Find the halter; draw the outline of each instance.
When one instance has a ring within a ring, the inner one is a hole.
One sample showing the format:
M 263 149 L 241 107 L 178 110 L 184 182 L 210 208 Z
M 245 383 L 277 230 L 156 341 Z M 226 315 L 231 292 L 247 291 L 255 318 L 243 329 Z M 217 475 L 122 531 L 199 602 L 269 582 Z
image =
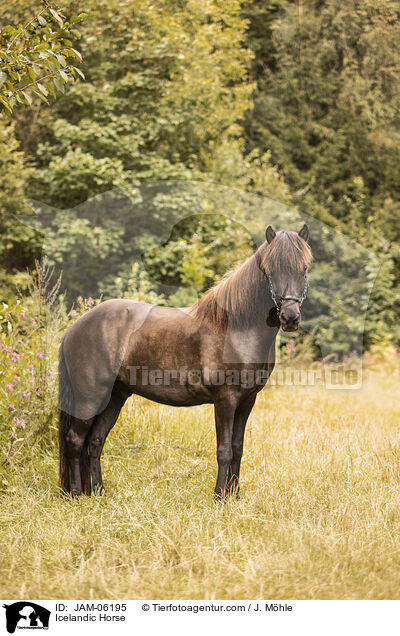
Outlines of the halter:
M 268 273 L 269 289 L 273 301 L 278 311 L 278 315 L 280 313 L 283 302 L 287 300 L 291 300 L 299 303 L 299 307 L 302 305 L 306 297 L 309 284 L 308 282 L 307 271 L 305 271 L 304 276 L 304 285 L 303 290 L 300 297 L 288 296 L 282 296 L 276 293 L 273 287 L 271 276 Z

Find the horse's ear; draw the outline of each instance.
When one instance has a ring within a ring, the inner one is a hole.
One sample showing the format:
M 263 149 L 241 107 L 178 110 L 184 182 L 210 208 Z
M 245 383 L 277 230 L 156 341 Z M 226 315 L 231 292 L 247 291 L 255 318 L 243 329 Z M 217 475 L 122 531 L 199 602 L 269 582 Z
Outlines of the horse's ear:
M 266 239 L 268 243 L 271 243 L 274 238 L 275 238 L 276 234 L 271 225 L 269 225 L 266 230 Z
M 298 234 L 304 241 L 308 242 L 309 240 L 309 229 L 307 225 L 308 224 L 304 224 Z

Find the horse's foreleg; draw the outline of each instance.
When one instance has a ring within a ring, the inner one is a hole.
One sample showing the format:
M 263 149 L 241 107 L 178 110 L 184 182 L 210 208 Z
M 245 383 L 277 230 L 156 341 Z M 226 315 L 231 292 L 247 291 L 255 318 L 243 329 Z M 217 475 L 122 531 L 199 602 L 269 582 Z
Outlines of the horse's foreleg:
M 232 460 L 228 472 L 228 489 L 233 494 L 239 495 L 239 477 L 240 467 L 243 450 L 243 445 L 245 429 L 247 421 L 256 399 L 256 395 L 250 395 L 243 400 L 238 406 L 235 412 L 232 439 Z
M 127 396 L 123 394 L 114 386 L 108 405 L 95 419 L 86 441 L 85 446 L 85 452 L 83 458 L 82 472 L 84 473 L 85 491 L 88 495 L 92 492 L 101 492 L 103 488 L 100 457 L 108 434 L 116 422 Z
M 220 401 L 215 404 L 215 415 L 217 439 L 217 450 L 218 472 L 217 480 L 214 495 L 214 499 L 223 499 L 226 494 L 226 489 L 228 478 L 228 471 L 233 457 L 232 446 L 232 439 L 234 416 L 236 408 L 236 404 L 228 403 L 224 401 Z

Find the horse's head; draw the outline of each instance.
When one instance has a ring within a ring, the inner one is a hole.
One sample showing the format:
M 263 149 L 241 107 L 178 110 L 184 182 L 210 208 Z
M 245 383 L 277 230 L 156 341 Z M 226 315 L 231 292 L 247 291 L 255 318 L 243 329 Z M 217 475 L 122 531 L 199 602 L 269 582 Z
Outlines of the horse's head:
M 307 271 L 312 259 L 311 250 L 308 243 L 309 237 L 308 225 L 304 225 L 299 232 L 275 232 L 270 225 L 266 231 L 267 245 L 264 258 L 263 269 L 268 278 L 270 292 L 279 324 L 284 331 L 293 331 L 298 328 L 301 317 L 300 307 L 306 296 L 308 286 Z

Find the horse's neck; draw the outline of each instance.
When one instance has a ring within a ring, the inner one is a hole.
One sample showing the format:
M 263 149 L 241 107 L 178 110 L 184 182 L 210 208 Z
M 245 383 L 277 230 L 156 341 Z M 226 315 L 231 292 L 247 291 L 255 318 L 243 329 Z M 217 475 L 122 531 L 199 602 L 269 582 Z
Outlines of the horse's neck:
M 233 324 L 228 324 L 225 334 L 224 345 L 224 362 L 231 363 L 263 364 L 274 361 L 275 351 L 275 342 L 278 331 L 278 327 L 269 327 L 266 323 L 266 317 L 255 321 L 247 327 L 238 327 Z
M 271 327 L 266 323 L 271 310 L 274 306 L 267 280 L 256 270 L 257 276 L 252 281 L 252 285 L 246 288 L 246 293 L 242 295 L 241 302 L 236 304 L 235 311 L 231 311 L 228 316 L 226 330 L 224 336 L 224 361 L 228 362 L 264 364 L 270 362 L 275 350 L 275 342 L 279 327 Z M 246 277 L 242 283 L 246 285 Z

